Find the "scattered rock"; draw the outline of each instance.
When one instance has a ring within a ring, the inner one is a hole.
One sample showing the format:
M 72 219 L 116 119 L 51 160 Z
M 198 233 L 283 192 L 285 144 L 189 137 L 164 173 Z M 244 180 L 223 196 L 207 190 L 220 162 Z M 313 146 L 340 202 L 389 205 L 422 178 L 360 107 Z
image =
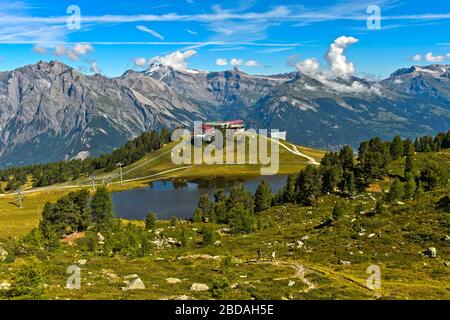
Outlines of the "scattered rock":
M 297 248 L 302 248 L 304 245 L 305 244 L 301 241 L 297 241 Z
M 193 283 L 190 288 L 190 291 L 208 291 L 209 289 L 209 288 L 206 284 L 200 283 Z
M 450 267 L 450 261 L 443 261 L 443 263 L 446 267 Z
M 174 284 L 181 283 L 181 280 L 177 278 L 166 278 L 166 282 L 169 284 Z
M 0 290 L 9 290 L 11 285 L 9 282 L 5 281 L 4 280 L 1 284 L 0 282 Z
M 108 277 L 110 280 L 114 280 L 118 278 L 118 276 L 116 274 L 109 272 L 105 274 L 107 278 Z
M 425 253 L 428 257 L 432 258 L 436 258 L 437 256 L 437 251 L 435 247 L 431 247 L 427 249 Z
M 79 264 L 81 266 L 86 265 L 87 261 L 86 259 L 82 259 L 78 260 L 77 264 L 78 262 L 78 266 Z
M 131 274 L 124 277 L 125 280 L 126 278 L 126 280 L 139 278 L 140 277 L 136 274 Z
M 216 246 L 220 246 L 221 245 L 221 241 L 219 240 L 215 241 L 213 244 Z
M 371 238 L 375 236 L 375 233 L 372 233 L 368 235 L 368 238 Z
M 450 241 L 450 236 L 449 235 L 445 235 L 442 240 L 445 241 Z
M 288 282 L 288 286 L 291 287 L 295 285 L 295 281 L 291 280 Z
M 303 236 L 301 240 L 303 241 L 308 240 L 309 240 L 309 236 L 308 235 L 304 235 L 306 236 Z
M 127 283 L 126 287 L 122 287 L 122 290 L 126 291 L 129 290 L 141 290 L 145 289 L 145 285 L 139 277 L 135 278 L 134 278 Z M 124 278 L 127 279 L 127 277 Z M 130 275 L 133 276 L 135 275 Z
M 5 261 L 8 255 L 8 253 L 4 248 L 0 247 L 0 261 Z
M 99 231 L 97 234 L 98 240 L 98 244 L 100 245 L 104 245 L 105 238 Z
M 190 300 L 191 298 L 189 296 L 185 295 L 180 295 L 182 296 L 175 297 L 174 300 Z
M 339 259 L 339 264 L 344 265 L 349 265 L 352 263 L 350 261 L 340 260 Z

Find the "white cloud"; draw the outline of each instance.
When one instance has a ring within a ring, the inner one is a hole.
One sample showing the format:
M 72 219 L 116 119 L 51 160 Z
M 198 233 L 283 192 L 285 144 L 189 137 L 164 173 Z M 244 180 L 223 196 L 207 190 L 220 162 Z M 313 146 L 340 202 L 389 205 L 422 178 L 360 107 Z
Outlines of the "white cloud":
M 337 77 L 347 78 L 355 73 L 355 69 L 353 63 L 347 61 L 346 57 L 344 54 L 346 48 L 353 44 L 358 42 L 358 39 L 351 37 L 341 36 L 334 41 L 330 46 L 329 50 L 326 57 L 328 62 L 330 66 L 330 70 L 333 75 Z
M 100 74 L 101 72 L 101 71 L 96 60 L 94 60 L 91 62 L 90 71 L 96 74 Z
M 382 93 L 382 89 L 375 85 L 369 85 L 359 81 L 345 82 L 337 82 L 335 79 L 339 77 L 345 80 L 351 75 L 355 73 L 355 69 L 352 63 L 347 61 L 344 52 L 347 47 L 352 44 L 358 42 L 357 38 L 343 36 L 336 39 L 331 45 L 326 56 L 330 69 L 322 70 L 320 63 L 316 58 L 309 58 L 299 62 L 296 65 L 297 69 L 302 73 L 314 78 L 315 79 L 320 82 L 330 90 L 342 93 L 367 93 L 381 95 Z M 299 57 L 293 56 L 288 59 L 288 63 L 292 64 Z
M 93 49 L 92 45 L 85 43 L 78 43 L 74 45 L 72 50 L 76 55 L 81 56 L 89 53 L 93 51 Z
M 314 58 L 310 58 L 300 62 L 296 65 L 298 70 L 302 73 L 312 76 L 317 76 L 320 72 L 320 64 L 318 60 Z
M 435 56 L 432 52 L 428 52 L 427 54 L 423 56 L 419 54 L 416 54 L 416 55 L 412 57 L 412 60 L 417 62 L 424 61 L 430 62 L 433 63 L 439 63 L 450 59 L 450 53 L 449 53 L 445 55 L 439 55 Z
M 93 46 L 91 44 L 83 43 L 75 43 L 72 48 L 67 47 L 66 45 L 60 44 L 56 45 L 54 48 L 53 55 L 58 56 L 56 57 L 65 56 L 74 61 L 81 59 L 79 58 L 90 53 L 94 50 Z M 36 52 L 42 54 L 46 53 L 46 52 L 42 50 L 40 46 L 36 46 L 32 49 Z
M 227 59 L 221 58 L 217 58 L 215 64 L 219 66 L 226 66 L 228 64 Z
M 418 54 L 416 54 L 416 55 L 412 57 L 413 62 L 414 61 L 418 61 L 417 62 L 422 60 L 422 56 Z
M 195 31 L 188 29 L 186 29 L 186 33 L 187 32 L 191 34 L 196 35 L 199 34 Z
M 139 58 L 134 58 L 133 60 L 133 64 L 138 67 L 143 67 L 148 63 L 147 59 L 142 57 L 137 57 Z
M 152 35 L 153 36 L 161 40 L 162 42 L 164 39 L 164 37 L 162 35 L 155 31 L 146 27 L 147 26 L 138 25 L 140 26 L 136 26 L 137 29 L 141 31 L 145 32 Z
M 231 65 L 234 66 L 238 66 L 243 64 L 243 60 L 241 59 L 233 58 L 230 62 Z
M 245 66 L 250 67 L 257 67 L 259 65 L 257 61 L 253 60 L 249 60 L 245 62 Z
M 68 50 L 66 46 L 64 45 L 56 45 L 54 52 L 54 55 L 57 56 L 62 56 L 67 54 Z
M 173 68 L 174 70 L 181 71 L 193 71 L 188 69 L 188 66 L 186 60 L 197 53 L 195 50 L 188 50 L 184 52 L 178 51 L 174 52 L 165 56 L 158 56 L 151 59 L 151 62 L 155 63 L 159 63 L 166 66 Z
M 48 53 L 48 49 L 44 47 L 38 45 L 34 45 L 32 51 L 33 49 L 33 52 L 40 54 L 46 54 Z

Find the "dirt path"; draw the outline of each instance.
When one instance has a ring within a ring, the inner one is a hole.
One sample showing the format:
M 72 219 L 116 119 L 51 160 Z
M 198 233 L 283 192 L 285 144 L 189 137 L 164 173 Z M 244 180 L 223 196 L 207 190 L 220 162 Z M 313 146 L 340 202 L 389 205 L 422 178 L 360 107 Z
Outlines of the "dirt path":
M 300 264 L 292 262 L 276 260 L 275 261 L 269 260 L 259 260 L 261 261 L 254 260 L 250 260 L 252 261 L 248 261 L 245 263 L 264 264 L 268 264 L 276 266 L 288 266 L 295 270 L 295 274 L 294 276 L 307 286 L 307 288 L 300 291 L 302 293 L 306 293 L 316 288 L 316 285 L 305 277 L 305 274 L 306 270 L 304 266 Z
M 302 157 L 306 158 L 310 164 L 316 165 L 320 165 L 319 164 L 314 158 L 303 153 L 299 151 L 295 145 L 289 144 L 292 148 L 293 149 L 290 148 L 285 144 L 277 140 L 270 138 L 266 138 L 269 140 L 273 141 L 277 143 L 285 149 L 291 153 Z

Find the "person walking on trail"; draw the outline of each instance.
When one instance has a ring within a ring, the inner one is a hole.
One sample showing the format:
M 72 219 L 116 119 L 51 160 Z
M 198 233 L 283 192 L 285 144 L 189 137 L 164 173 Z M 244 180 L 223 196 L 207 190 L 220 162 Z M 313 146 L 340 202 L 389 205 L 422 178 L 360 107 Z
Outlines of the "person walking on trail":
M 276 254 L 274 250 L 271 255 L 273 261 L 277 260 L 276 259 Z
M 262 259 L 262 250 L 260 247 L 257 251 L 257 259 L 258 261 Z

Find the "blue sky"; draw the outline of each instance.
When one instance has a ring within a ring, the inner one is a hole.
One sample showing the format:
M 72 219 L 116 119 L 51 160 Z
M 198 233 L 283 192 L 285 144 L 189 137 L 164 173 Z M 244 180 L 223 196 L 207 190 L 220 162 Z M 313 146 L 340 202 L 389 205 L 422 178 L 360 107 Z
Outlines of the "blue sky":
M 329 63 L 326 56 L 333 41 L 343 35 L 358 40 L 345 47 L 344 60 L 353 63 L 356 75 L 371 77 L 385 77 L 398 68 L 417 64 L 450 63 L 450 1 L 432 0 L 306 0 L 274 0 L 222 1 L 178 0 L 166 1 L 132 0 L 128 1 L 108 0 L 69 0 L 65 1 L 43 0 L 0 1 L 0 70 L 9 70 L 41 60 L 60 60 L 88 74 L 98 72 L 108 76 L 118 76 L 128 69 L 143 70 L 153 61 L 160 61 L 182 68 L 209 70 L 224 70 L 236 66 L 246 72 L 254 74 L 272 74 L 293 71 L 298 63 L 309 58 L 315 58 L 325 69 Z M 381 28 L 371 29 L 367 27 L 368 5 L 377 5 L 381 11 Z M 67 24 L 68 15 L 67 10 L 70 5 L 77 5 L 81 14 L 81 24 L 79 29 Z

